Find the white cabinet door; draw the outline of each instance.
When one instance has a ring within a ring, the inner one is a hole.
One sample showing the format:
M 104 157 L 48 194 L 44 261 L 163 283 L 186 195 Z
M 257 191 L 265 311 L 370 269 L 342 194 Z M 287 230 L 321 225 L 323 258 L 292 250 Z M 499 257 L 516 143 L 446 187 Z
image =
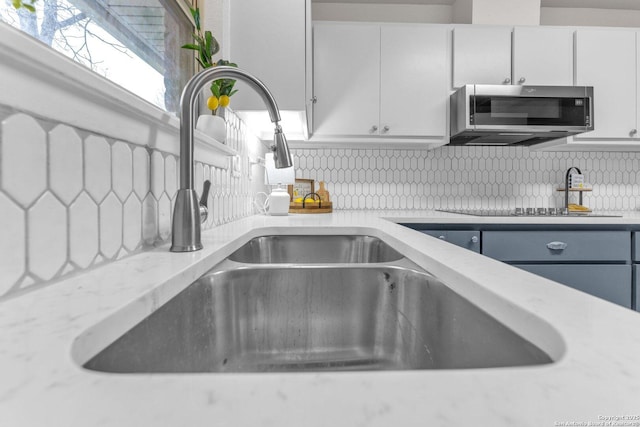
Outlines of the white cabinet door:
M 454 28 L 453 33 L 453 84 L 455 88 L 468 84 L 511 84 L 511 27 L 477 27 L 467 26 Z
M 229 52 L 225 58 L 237 63 L 240 68 L 250 72 L 265 83 L 274 96 L 281 110 L 304 110 L 306 101 L 305 88 L 306 72 L 305 68 L 306 28 L 310 24 L 305 10 L 309 7 L 308 1 L 272 0 L 267 1 L 249 0 L 234 0 L 229 2 L 230 14 L 230 25 Z M 265 110 L 264 103 L 258 94 L 240 80 L 237 84 L 239 91 L 232 98 L 231 108 L 238 110 Z
M 513 83 L 528 85 L 573 85 L 574 75 L 573 63 L 574 37 L 574 30 L 567 28 L 521 27 L 515 27 L 513 35 Z
M 594 131 L 582 134 L 576 140 L 586 138 L 607 138 L 628 139 L 636 128 L 636 36 L 635 32 L 622 30 L 585 30 L 579 29 L 576 33 L 576 85 L 594 86 Z
M 313 95 L 313 35 L 311 21 L 312 23 L 312 13 L 310 0 L 306 0 L 306 22 L 307 24 L 305 34 L 306 38 L 305 49 L 305 69 L 306 79 L 305 90 L 306 108 L 305 115 L 307 122 L 307 128 L 306 128 L 308 135 L 312 135 L 314 127 L 313 124 L 313 106 L 314 102 Z
M 380 90 L 380 26 L 365 24 L 314 23 L 314 94 L 316 101 L 314 108 L 314 119 L 315 135 L 331 135 L 358 136 L 370 134 L 378 134 Z
M 381 29 L 381 59 L 380 84 L 381 88 L 380 121 L 380 134 L 384 136 L 446 136 L 446 109 L 448 94 L 447 42 L 448 30 L 443 27 L 434 27 L 402 25 L 383 25 Z

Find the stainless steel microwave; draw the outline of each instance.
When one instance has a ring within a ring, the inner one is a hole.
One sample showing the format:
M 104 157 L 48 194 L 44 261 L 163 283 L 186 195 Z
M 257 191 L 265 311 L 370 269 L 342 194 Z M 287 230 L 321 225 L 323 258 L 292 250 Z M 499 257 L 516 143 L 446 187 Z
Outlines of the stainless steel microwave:
M 583 86 L 532 86 L 510 85 L 465 85 L 452 94 L 450 100 L 450 145 L 532 145 L 594 130 L 593 105 L 593 87 Z

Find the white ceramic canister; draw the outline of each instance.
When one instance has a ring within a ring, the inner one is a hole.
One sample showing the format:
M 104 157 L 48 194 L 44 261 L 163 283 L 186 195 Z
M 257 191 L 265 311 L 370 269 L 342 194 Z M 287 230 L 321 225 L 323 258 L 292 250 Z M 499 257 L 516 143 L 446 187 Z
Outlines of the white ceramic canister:
M 282 215 L 288 215 L 289 208 L 290 198 L 289 194 L 286 189 L 282 188 L 274 188 L 269 196 L 268 201 L 268 211 L 269 215 L 275 216 Z

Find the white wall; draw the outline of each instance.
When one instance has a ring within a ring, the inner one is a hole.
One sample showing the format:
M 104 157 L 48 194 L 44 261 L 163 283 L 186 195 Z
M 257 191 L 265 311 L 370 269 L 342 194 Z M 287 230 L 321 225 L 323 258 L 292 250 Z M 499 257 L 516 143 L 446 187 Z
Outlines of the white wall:
M 229 0 L 205 0 L 207 1 L 202 1 L 199 7 L 201 12 L 201 25 L 202 29 L 211 31 L 214 36 L 222 46 L 221 51 L 218 57 L 229 58 L 228 43 L 225 42 L 229 39 L 229 4 Z
M 472 22 L 473 0 L 457 0 L 452 6 L 452 11 L 453 23 L 458 23 L 463 24 Z
M 312 3 L 312 20 L 327 21 L 358 21 L 436 23 L 484 23 L 514 25 L 550 25 L 632 27 L 640 27 L 640 10 L 540 7 L 540 1 L 531 2 L 527 0 L 520 5 L 521 0 L 499 0 L 507 4 L 507 8 L 501 11 L 491 5 L 493 1 L 487 5 L 484 12 L 478 12 L 478 6 L 473 8 L 473 0 L 458 0 L 452 5 L 411 5 L 365 4 Z M 518 18 L 515 14 L 520 14 L 522 9 L 523 16 Z M 489 0 L 474 0 L 476 2 Z M 505 15 L 508 10 L 510 16 Z M 224 0 L 213 0 L 219 2 Z
M 326 21 L 402 22 L 409 23 L 452 23 L 452 7 L 448 5 L 401 5 L 379 4 L 350 4 L 328 3 L 312 3 L 312 19 Z
M 540 21 L 540 0 L 473 0 L 472 20 L 471 23 L 476 24 L 503 25 L 539 25 Z
M 611 9 L 575 8 L 542 7 L 540 14 L 540 25 L 547 25 L 591 26 L 620 27 L 640 27 L 640 10 L 617 10 Z

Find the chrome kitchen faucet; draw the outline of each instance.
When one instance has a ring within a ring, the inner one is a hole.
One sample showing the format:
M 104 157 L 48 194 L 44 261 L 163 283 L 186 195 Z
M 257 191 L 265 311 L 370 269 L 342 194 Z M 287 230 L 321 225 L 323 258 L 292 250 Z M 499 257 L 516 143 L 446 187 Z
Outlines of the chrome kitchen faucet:
M 206 202 L 209 185 L 205 185 L 200 203 L 194 188 L 194 137 L 196 101 L 200 92 L 207 83 L 223 78 L 237 79 L 245 82 L 260 95 L 267 107 L 271 121 L 275 124 L 274 143 L 269 147 L 274 153 L 275 168 L 285 168 L 293 166 L 287 142 L 279 122 L 281 120 L 278 108 L 274 98 L 264 83 L 245 71 L 234 67 L 220 66 L 205 69 L 196 74 L 188 81 L 183 90 L 180 101 L 180 187 L 176 196 L 172 226 L 172 243 L 170 251 L 175 252 L 190 252 L 202 249 L 201 236 L 201 223 L 206 220 L 208 213 Z
M 564 189 L 565 192 L 564 197 L 564 209 L 569 213 L 569 194 L 570 186 L 569 182 L 572 170 L 578 173 L 578 174 L 582 174 L 581 170 L 576 167 L 570 167 L 566 172 L 565 176 Z M 582 205 L 582 193 L 579 193 L 579 204 Z

